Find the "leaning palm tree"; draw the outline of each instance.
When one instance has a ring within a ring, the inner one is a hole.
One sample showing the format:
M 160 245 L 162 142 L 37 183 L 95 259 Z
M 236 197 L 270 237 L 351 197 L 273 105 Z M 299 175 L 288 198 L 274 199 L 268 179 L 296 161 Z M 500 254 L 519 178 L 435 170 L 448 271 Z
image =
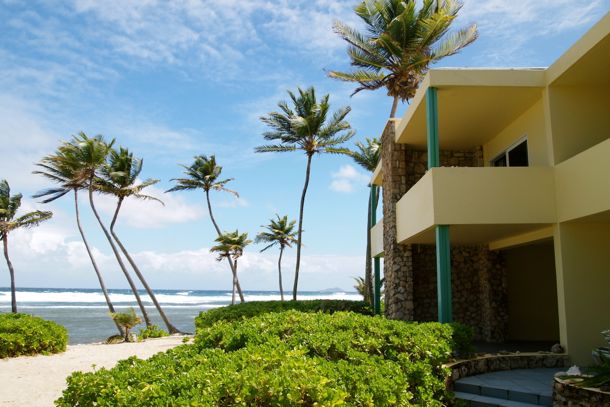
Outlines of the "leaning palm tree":
M 375 194 L 377 200 L 373 203 L 373 189 L 378 188 L 371 184 L 369 187 L 370 191 L 369 195 L 367 217 L 367 238 L 365 271 L 364 284 L 364 298 L 366 302 L 372 303 L 373 295 L 373 280 L 370 230 L 372 226 L 371 217 L 371 211 L 377 207 L 378 195 Z M 368 171 L 372 173 L 376 168 L 380 160 L 380 141 L 376 138 L 370 139 L 366 137 L 366 143 L 359 142 L 355 143 L 357 150 L 351 151 L 351 155 L 355 162 Z
M 318 101 L 313 87 L 304 90 L 298 87 L 298 94 L 288 91 L 293 107 L 289 106 L 287 102 L 283 101 L 277 104 L 281 112 L 272 112 L 265 116 L 261 117 L 261 121 L 269 126 L 271 130 L 263 134 L 264 139 L 280 143 L 256 147 L 255 152 L 287 152 L 299 150 L 303 151 L 307 158 L 307 162 L 304 187 L 301 195 L 298 230 L 296 263 L 293 290 L 293 300 L 297 299 L 298 280 L 299 276 L 302 244 L 302 230 L 305 199 L 310 177 L 311 163 L 313 156 L 318 153 L 343 154 L 349 154 L 349 150 L 340 146 L 353 137 L 354 132 L 345 118 L 350 111 L 350 107 L 341 108 L 328 118 L 329 108 L 329 95 L 325 95 Z
M 288 221 L 288 216 L 281 217 L 276 214 L 277 220 L 271 219 L 269 225 L 262 226 L 267 230 L 258 234 L 255 240 L 256 243 L 267 243 L 269 244 L 260 251 L 262 252 L 276 245 L 279 245 L 280 251 L 278 262 L 279 286 L 281 297 L 281 301 L 284 301 L 284 296 L 282 280 L 282 272 L 281 265 L 283 253 L 286 247 L 292 247 L 293 243 L 297 242 L 295 228 L 296 220 Z
M 141 299 L 137 288 L 124 264 L 115 244 L 111 236 L 98 213 L 93 200 L 93 194 L 96 190 L 97 181 L 100 177 L 99 174 L 101 169 L 104 165 L 112 147 L 114 140 L 108 143 L 104 140 L 103 136 L 88 137 L 85 133 L 81 132 L 78 135 L 74 136 L 72 141 L 66 144 L 66 148 L 71 151 L 75 159 L 78 170 L 81 175 L 85 179 L 88 192 L 89 202 L 92 211 L 110 246 L 119 266 L 125 277 L 140 309 L 147 327 L 152 325 L 145 307 Z
M 474 41 L 478 36 L 476 24 L 448 33 L 463 4 L 458 0 L 423 0 L 418 10 L 416 0 L 364 0 L 355 7 L 355 12 L 363 21 L 366 27 L 366 33 L 362 33 L 340 22 L 335 22 L 334 29 L 349 45 L 348 54 L 356 71 L 350 72 L 329 71 L 329 76 L 340 80 L 359 83 L 354 93 L 364 90 L 374 90 L 386 87 L 388 95 L 394 97 L 390 117 L 395 117 L 398 101 L 407 101 L 413 97 L 421 80 L 431 65 L 443 58 L 455 54 Z
M 142 170 L 143 160 L 134 157 L 132 153 L 127 149 L 120 147 L 118 151 L 114 149 L 110 150 L 108 161 L 101 169 L 101 178 L 96 179 L 96 189 L 101 192 L 113 195 L 117 198 L 117 205 L 110 226 L 110 232 L 115 241 L 130 264 L 152 301 L 164 322 L 170 334 L 181 332 L 176 327 L 172 325 L 162 308 L 139 268 L 127 250 L 115 231 L 115 227 L 122 204 L 125 199 L 130 197 L 143 200 L 153 200 L 163 204 L 159 199 L 142 193 L 144 189 L 159 182 L 159 180 L 153 179 L 148 179 L 139 183 L 137 181 Z
M 166 191 L 167 192 L 186 190 L 202 189 L 205 194 L 209 215 L 218 236 L 222 235 L 221 230 L 216 221 L 213 214 L 210 198 L 210 190 L 228 192 L 236 197 L 240 197 L 237 192 L 226 188 L 225 185 L 234 179 L 232 178 L 221 180 L 219 178 L 222 171 L 222 166 L 217 165 L 214 154 L 209 157 L 204 155 L 194 156 L 194 162 L 189 166 L 182 166 L 185 170 L 186 178 L 171 179 L 176 182 L 176 186 Z M 228 262 L 232 271 L 234 284 L 233 291 L 237 290 L 241 302 L 244 302 L 244 298 L 238 278 L 235 266 L 231 256 L 226 256 Z
M 248 240 L 248 234 L 246 233 L 240 234 L 237 229 L 235 232 L 225 232 L 220 234 L 215 240 L 218 244 L 210 248 L 210 251 L 218 254 L 217 260 L 220 261 L 224 258 L 231 259 L 233 263 L 233 285 L 236 286 L 237 274 L 237 268 L 238 258 L 243 255 L 244 248 L 253 241 Z M 232 305 L 235 305 L 235 296 L 233 293 L 232 300 Z
M 34 227 L 47 220 L 52 217 L 52 212 L 46 211 L 35 211 L 27 213 L 19 217 L 15 217 L 21 205 L 22 194 L 10 195 L 10 186 L 6 180 L 0 180 L 0 239 L 3 243 L 4 256 L 7 264 L 10 276 L 11 292 L 11 308 L 13 313 L 17 313 L 15 276 L 14 269 L 9 257 L 8 247 L 9 233 L 17 229 Z
M 78 199 L 78 191 L 87 188 L 86 183 L 87 179 L 79 169 L 80 165 L 73 153 L 73 149 L 68 147 L 67 143 L 63 143 L 54 154 L 48 155 L 42 158 L 40 162 L 35 165 L 41 169 L 32 172 L 60 185 L 39 192 L 32 197 L 37 198 L 46 197 L 41 203 L 48 203 L 56 200 L 73 191 L 74 199 L 74 204 L 77 227 L 89 258 L 93 267 L 108 308 L 110 313 L 114 313 L 115 311 L 103 278 L 85 235 L 80 219 L 80 213 Z M 123 335 L 123 329 L 115 320 L 115 324 L 120 334 Z

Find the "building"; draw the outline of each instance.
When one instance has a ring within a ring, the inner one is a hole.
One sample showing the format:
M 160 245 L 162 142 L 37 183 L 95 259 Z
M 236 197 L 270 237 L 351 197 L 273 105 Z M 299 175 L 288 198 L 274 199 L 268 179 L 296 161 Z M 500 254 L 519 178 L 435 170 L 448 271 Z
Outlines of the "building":
M 477 339 L 494 342 L 509 341 L 560 342 L 576 363 L 589 364 L 592 348 L 604 344 L 600 332 L 610 326 L 610 16 L 609 13 L 551 66 L 543 69 L 430 69 L 403 118 L 389 120 L 382 135 L 382 160 L 373 177 L 373 183 L 382 186 L 383 219 L 372 228 L 373 256 L 384 256 L 385 297 L 386 313 L 388 317 L 409 320 L 459 321 L 475 328 Z

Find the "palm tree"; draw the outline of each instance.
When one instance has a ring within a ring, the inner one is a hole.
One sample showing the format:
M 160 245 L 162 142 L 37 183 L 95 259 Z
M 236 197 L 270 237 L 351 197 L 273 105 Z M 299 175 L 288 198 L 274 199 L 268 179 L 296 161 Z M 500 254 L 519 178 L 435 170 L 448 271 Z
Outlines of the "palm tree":
M 286 152 L 300 150 L 306 154 L 307 162 L 305 180 L 300 203 L 299 220 L 297 244 L 297 254 L 293 290 L 293 300 L 297 300 L 297 291 L 301 257 L 303 216 L 305 199 L 310 177 L 311 165 L 312 158 L 316 153 L 349 154 L 349 149 L 339 147 L 353 137 L 354 133 L 348 122 L 344 120 L 351 109 L 347 107 L 340 108 L 329 119 L 329 95 L 323 96 L 320 101 L 316 100 L 315 88 L 311 87 L 304 90 L 298 87 L 298 95 L 288 90 L 294 109 L 289 106 L 287 102 L 283 101 L 277 104 L 281 112 L 272 112 L 265 116 L 261 117 L 261 121 L 271 127 L 271 131 L 266 132 L 262 135 L 268 140 L 280 143 L 256 147 L 255 152 Z
M 95 206 L 93 198 L 93 193 L 96 189 L 97 182 L 100 178 L 99 173 L 101 169 L 104 165 L 115 140 L 107 143 L 102 136 L 89 137 L 81 131 L 71 142 L 66 144 L 66 148 L 72 150 L 76 163 L 79 172 L 86 181 L 90 206 L 95 217 L 111 247 L 113 253 L 118 263 L 121 270 L 126 278 L 144 318 L 147 327 L 152 325 L 145 307 L 141 299 L 136 286 L 126 268 L 109 232 L 100 217 Z
M 110 313 L 111 318 L 117 323 L 124 328 L 125 332 L 124 338 L 125 342 L 132 342 L 132 339 L 130 335 L 130 330 L 134 327 L 142 322 L 138 315 L 136 315 L 134 308 L 129 308 L 129 311 L 124 313 Z
M 32 173 L 41 175 L 49 180 L 59 184 L 59 187 L 49 188 L 39 192 L 32 197 L 37 198 L 46 197 L 41 203 L 48 203 L 56 200 L 71 192 L 74 192 L 74 202 L 76 222 L 82 240 L 95 272 L 110 313 L 114 313 L 115 311 L 101 273 L 93 255 L 83 230 L 80 219 L 80 213 L 78 201 L 78 191 L 86 188 L 86 179 L 83 174 L 79 169 L 79 165 L 73 153 L 73 149 L 68 147 L 68 143 L 64 143 L 58 149 L 55 154 L 48 155 L 42 158 L 40 162 L 35 164 L 42 169 L 34 171 Z M 115 320 L 115 324 L 120 334 L 123 335 L 123 329 Z
M 281 264 L 282 260 L 283 252 L 286 247 L 292 247 L 293 243 L 297 242 L 295 228 L 296 221 L 288 221 L 288 216 L 281 217 L 276 214 L 277 220 L 271 219 L 269 225 L 261 226 L 268 230 L 259 233 L 254 241 L 257 243 L 270 243 L 260 251 L 262 252 L 276 245 L 279 245 L 280 251 L 278 262 L 279 286 L 281 297 L 281 301 L 284 301 Z
M 379 162 L 381 153 L 380 142 L 377 138 L 370 139 L 366 137 L 366 143 L 359 142 L 355 143 L 357 150 L 351 152 L 351 155 L 355 162 L 368 171 L 372 173 L 376 168 Z M 378 195 L 375 195 L 377 199 L 374 203 L 372 197 L 372 193 L 369 194 L 367 217 L 367 237 L 366 256 L 364 286 L 365 290 L 363 295 L 366 302 L 372 303 L 373 296 L 373 274 L 372 270 L 371 239 L 370 230 L 373 225 L 370 218 L 372 209 L 377 207 Z M 371 191 L 377 186 L 369 185 Z
M 334 23 L 334 31 L 349 43 L 348 54 L 356 71 L 350 72 L 329 71 L 329 77 L 359 84 L 354 93 L 364 90 L 374 90 L 386 87 L 388 95 L 394 97 L 390 117 L 395 117 L 398 101 L 406 101 L 412 98 L 421 80 L 431 64 L 456 53 L 477 39 L 478 34 L 476 24 L 460 29 L 449 34 L 449 30 L 463 4 L 458 0 L 424 0 L 417 11 L 415 0 L 364 0 L 355 7 L 355 12 L 364 22 L 367 30 L 364 34 L 340 22 Z
M 204 155 L 194 156 L 194 162 L 189 166 L 182 165 L 188 178 L 182 178 L 172 179 L 177 185 L 165 192 L 187 190 L 202 189 L 205 193 L 209 215 L 218 236 L 223 235 L 214 217 L 209 194 L 211 190 L 227 192 L 239 198 L 238 192 L 226 188 L 225 185 L 234 179 L 232 178 L 219 180 L 223 168 L 217 164 L 214 154 L 209 157 Z M 233 275 L 233 291 L 237 290 L 241 302 L 244 302 L 244 298 L 238 278 L 235 265 L 231 257 L 227 256 L 228 261 Z
M 218 253 L 217 261 L 221 261 L 224 257 L 233 261 L 233 279 L 234 285 L 236 285 L 237 275 L 237 268 L 238 258 L 243 255 L 244 248 L 253 241 L 248 240 L 248 234 L 246 233 L 240 234 L 237 229 L 235 232 L 225 232 L 220 234 L 215 240 L 218 244 L 210 248 L 210 251 Z M 232 305 L 235 305 L 235 296 L 233 293 L 232 300 Z
M 16 218 L 17 212 L 21 205 L 22 195 L 18 194 L 10 196 L 10 186 L 6 180 L 0 180 L 0 240 L 2 240 L 5 259 L 9 270 L 11 286 L 11 308 L 13 313 L 17 313 L 15 275 L 13 267 L 9 257 L 8 246 L 9 233 L 14 230 L 21 228 L 28 228 L 37 226 L 41 223 L 51 218 L 53 214 L 47 211 L 33 211 Z
M 112 194 L 117 197 L 117 205 L 110 226 L 110 232 L 115 241 L 128 261 L 154 304 L 165 324 L 170 334 L 181 332 L 176 327 L 172 325 L 156 298 L 155 294 L 148 284 L 139 268 L 115 232 L 115 227 L 122 204 L 125 198 L 131 197 L 144 200 L 152 200 L 157 201 L 163 204 L 163 202 L 156 198 L 142 193 L 144 189 L 159 182 L 159 180 L 153 179 L 148 179 L 140 183 L 136 182 L 142 170 L 143 160 L 134 157 L 132 152 L 120 146 L 119 150 L 111 149 L 109 154 L 108 163 L 102 167 L 101 172 L 102 178 L 96 180 L 96 188 L 101 192 Z

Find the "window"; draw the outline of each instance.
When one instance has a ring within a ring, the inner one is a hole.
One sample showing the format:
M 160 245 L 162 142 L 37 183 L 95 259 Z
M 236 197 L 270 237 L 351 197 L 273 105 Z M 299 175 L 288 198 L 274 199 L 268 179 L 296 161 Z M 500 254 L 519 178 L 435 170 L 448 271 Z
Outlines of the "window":
M 492 160 L 491 161 L 491 166 L 498 167 L 525 167 L 529 165 L 528 152 L 527 139 L 525 138 L 515 144 Z

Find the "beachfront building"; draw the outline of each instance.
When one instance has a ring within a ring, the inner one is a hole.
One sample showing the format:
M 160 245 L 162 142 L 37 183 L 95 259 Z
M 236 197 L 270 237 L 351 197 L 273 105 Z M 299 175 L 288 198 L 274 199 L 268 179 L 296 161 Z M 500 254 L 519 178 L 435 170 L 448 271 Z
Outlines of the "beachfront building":
M 610 326 L 610 16 L 609 13 L 551 66 L 543 69 L 430 69 L 403 117 L 388 121 L 382 136 L 382 160 L 373 177 L 373 183 L 382 186 L 383 219 L 372 228 L 373 256 L 384 258 L 385 296 L 386 315 L 391 318 L 421 321 L 435 320 L 460 322 L 474 327 L 477 339 L 491 342 L 514 341 L 560 343 L 576 363 L 589 364 L 592 348 L 604 344 L 600 332 Z

